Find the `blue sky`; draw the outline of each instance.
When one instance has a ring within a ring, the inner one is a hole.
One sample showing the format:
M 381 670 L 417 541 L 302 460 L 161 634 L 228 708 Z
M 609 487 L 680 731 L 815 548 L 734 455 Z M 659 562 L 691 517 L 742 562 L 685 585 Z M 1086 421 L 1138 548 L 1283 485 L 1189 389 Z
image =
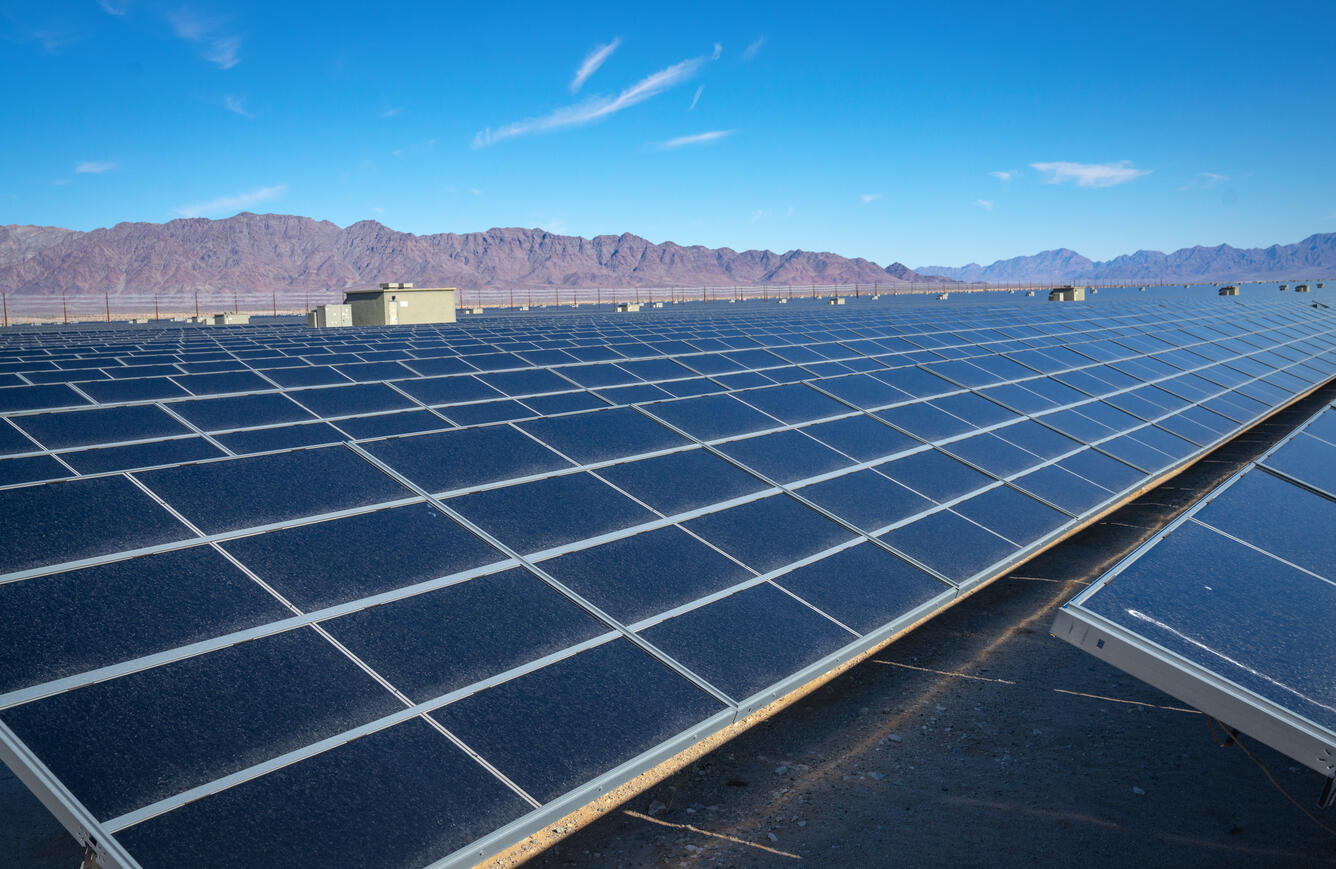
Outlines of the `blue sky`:
M 1322 40 L 1336 30 L 1336 3 L 1127 3 L 830 4 L 654 4 L 250 3 L 207 0 L 0 0 L 0 117 L 0 221 L 83 228 L 193 216 L 224 217 L 242 210 L 306 214 L 344 226 L 366 218 L 417 234 L 525 225 L 578 235 L 632 232 L 660 242 L 782 250 L 800 247 L 917 266 L 983 262 L 1065 245 L 1099 260 L 1140 248 L 1170 249 L 1193 244 L 1267 245 L 1336 229 L 1336 73 Z

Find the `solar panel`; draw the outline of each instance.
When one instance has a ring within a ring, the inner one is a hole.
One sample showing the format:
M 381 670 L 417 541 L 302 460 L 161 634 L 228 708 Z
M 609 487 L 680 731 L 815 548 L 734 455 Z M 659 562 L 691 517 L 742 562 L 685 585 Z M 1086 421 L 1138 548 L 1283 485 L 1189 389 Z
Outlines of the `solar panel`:
M 1300 303 L 1212 302 L 1188 304 L 1006 305 L 674 308 L 637 318 L 576 315 L 478 318 L 456 325 L 316 331 L 275 324 L 222 329 L 78 329 L 0 334 L 0 466 L 0 754 L 108 866 L 174 866 L 207 852 L 221 864 L 470 865 L 908 628 L 1328 378 L 1336 366 L 1336 317 Z
M 1336 616 L 1336 545 L 1330 532 L 1336 522 L 1336 441 L 1336 409 L 1328 407 L 1212 492 L 1059 610 L 1053 633 L 1316 770 L 1328 780 L 1323 800 L 1331 800 L 1331 781 L 1336 772 L 1336 670 L 1329 651 L 1331 626 Z

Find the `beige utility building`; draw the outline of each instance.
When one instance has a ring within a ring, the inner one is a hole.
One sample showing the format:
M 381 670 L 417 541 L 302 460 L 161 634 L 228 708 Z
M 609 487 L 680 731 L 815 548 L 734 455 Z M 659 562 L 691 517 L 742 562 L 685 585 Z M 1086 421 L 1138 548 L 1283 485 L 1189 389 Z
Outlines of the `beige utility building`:
M 309 327 L 320 328 L 349 327 L 353 325 L 351 306 L 347 304 L 326 304 L 318 306 L 308 313 L 307 322 Z
M 214 315 L 213 320 L 213 325 L 239 325 L 248 324 L 250 318 L 248 314 L 234 313 L 223 313 Z
M 1084 301 L 1086 297 L 1086 287 L 1082 286 L 1063 286 L 1052 289 L 1049 294 L 1049 301 Z
M 377 289 L 345 292 L 344 304 L 351 308 L 352 326 L 448 323 L 456 322 L 457 316 L 456 302 L 457 290 L 453 288 L 415 288 L 410 282 L 381 283 Z
M 1235 285 L 1224 285 L 1219 288 L 1218 293 L 1219 296 L 1239 296 L 1239 287 Z

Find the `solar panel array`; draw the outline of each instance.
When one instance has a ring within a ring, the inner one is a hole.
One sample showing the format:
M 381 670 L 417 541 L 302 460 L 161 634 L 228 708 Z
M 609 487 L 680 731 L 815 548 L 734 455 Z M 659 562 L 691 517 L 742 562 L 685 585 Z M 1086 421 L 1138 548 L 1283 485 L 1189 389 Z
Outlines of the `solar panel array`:
M 1336 418 L 1336 407 L 1328 407 L 1214 491 L 1064 607 L 1055 634 L 1103 657 L 1258 738 L 1330 778 L 1336 775 L 1336 664 L 1331 648 L 1336 615 Z
M 1336 316 L 1303 304 L 1216 302 L 794 311 L 758 308 L 610 317 L 483 318 L 455 326 L 324 331 L 285 327 L 24 332 L 0 335 L 0 656 L 0 753 L 111 865 L 405 865 L 471 863 L 899 632 L 1334 374 Z

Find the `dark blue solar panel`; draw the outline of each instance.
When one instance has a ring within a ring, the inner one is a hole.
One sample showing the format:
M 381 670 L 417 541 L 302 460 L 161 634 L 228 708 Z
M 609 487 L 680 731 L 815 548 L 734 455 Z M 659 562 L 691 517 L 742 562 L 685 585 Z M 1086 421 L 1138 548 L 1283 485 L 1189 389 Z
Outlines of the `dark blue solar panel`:
M 581 463 L 591 463 L 688 445 L 689 441 L 635 410 L 623 408 L 603 410 L 522 422 L 518 426 L 552 448 Z
M 323 624 L 333 636 L 415 702 L 427 701 L 607 632 L 609 629 L 528 571 L 516 568 L 346 615 Z
M 144 471 L 135 476 L 207 534 L 257 526 L 409 497 L 412 493 L 344 447 L 325 447 Z
M 216 435 L 215 439 L 234 452 L 240 454 L 304 447 L 339 442 L 347 438 L 327 423 L 314 423 L 280 426 Z
M 731 396 L 701 396 L 697 397 L 647 405 L 646 409 L 656 416 L 698 438 L 706 440 L 739 435 L 779 427 L 782 423 L 743 404 Z
M 107 819 L 393 712 L 403 704 L 312 629 L 302 628 L 60 694 L 0 712 L 0 718 L 32 749 L 48 757 L 53 771 L 96 817 Z M 171 722 L 189 720 L 192 727 L 172 727 Z
M 1017 549 L 1016 545 L 949 510 L 942 510 L 883 535 L 879 538 L 901 552 L 938 571 L 951 580 L 961 584 L 1010 555 Z
M 934 503 L 874 470 L 868 469 L 830 479 L 801 489 L 800 494 L 805 498 L 862 529 L 871 532 L 933 507 Z
M 428 492 L 439 493 L 502 480 L 518 478 L 570 467 L 570 463 L 536 441 L 508 426 L 502 425 L 375 441 L 364 445 L 366 450 Z
M 5 486 L 75 476 L 72 472 L 53 457 L 45 455 L 0 459 L 0 486 Z
M 769 488 L 768 484 L 704 449 L 695 449 L 652 458 L 613 465 L 599 470 L 599 475 L 666 515 L 672 515 L 754 493 Z
M 0 644 L 0 693 L 144 656 L 287 617 L 291 612 L 210 546 L 198 546 L 0 585 L 0 633 L 11 637 L 23 634 L 30 645 Z M 99 613 L 97 631 L 71 630 L 71 626 L 83 622 L 91 610 Z M 42 655 L 32 655 L 30 648 L 42 648 Z
M 729 457 L 762 475 L 779 483 L 787 483 L 837 470 L 855 464 L 853 460 L 823 445 L 818 441 L 797 430 L 788 430 L 730 442 L 720 445 L 718 449 Z
M 16 423 L 31 436 L 49 449 L 58 449 L 108 443 L 167 437 L 189 434 L 190 430 L 154 405 L 135 405 L 129 406 L 30 415 L 12 418 Z
M 541 567 L 570 588 L 624 624 L 629 624 L 714 593 L 753 576 L 749 571 L 674 525 L 542 561 Z
M 242 537 L 223 543 L 223 547 L 291 602 L 308 611 L 444 577 L 463 571 L 504 560 L 504 556 L 446 515 L 428 504 L 416 504 Z M 387 546 L 386 540 L 412 539 L 413 546 Z
M 685 526 L 759 572 L 769 571 L 817 553 L 854 538 L 854 533 L 790 497 L 783 494 L 765 498 L 691 520 Z
M 170 542 L 194 535 L 130 481 L 120 475 L 59 482 L 0 491 L 0 523 L 6 531 L 0 538 L 0 573 L 7 573 Z
M 864 633 L 875 630 L 947 591 L 948 585 L 872 543 L 860 543 L 775 578 L 774 583 L 797 595 L 852 629 Z
M 312 420 L 311 414 L 281 394 L 269 393 L 182 401 L 169 405 L 172 410 L 203 431 L 213 431 Z
M 202 437 L 186 437 L 119 446 L 95 448 L 63 453 L 61 458 L 82 474 L 92 474 L 218 458 L 226 454 Z
M 515 550 L 522 553 L 534 552 L 592 537 L 652 520 L 653 514 L 588 473 L 576 473 L 451 498 L 447 504 Z
M 624 640 L 616 640 L 462 699 L 431 715 L 496 765 L 501 771 L 538 800 L 547 801 L 678 734 L 722 708 L 719 703 Z
M 327 418 L 417 407 L 411 400 L 385 384 L 359 384 L 355 385 L 324 387 L 290 391 L 287 395 L 320 417 Z
M 853 641 L 854 635 L 770 584 L 762 583 L 640 631 L 640 635 L 735 700 L 748 698 Z

